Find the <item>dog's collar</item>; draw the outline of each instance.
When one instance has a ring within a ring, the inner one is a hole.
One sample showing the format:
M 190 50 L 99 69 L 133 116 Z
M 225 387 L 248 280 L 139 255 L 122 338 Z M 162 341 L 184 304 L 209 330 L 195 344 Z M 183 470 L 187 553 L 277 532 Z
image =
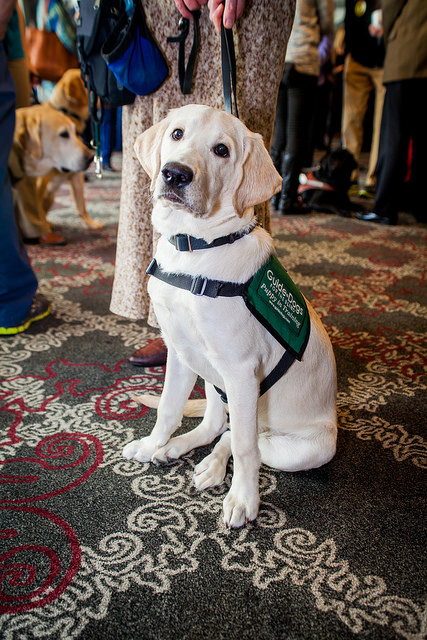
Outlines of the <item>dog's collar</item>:
M 209 243 L 202 239 L 185 234 L 177 234 L 168 238 L 169 242 L 174 245 L 176 250 L 183 252 L 191 252 L 195 250 L 204 249 L 221 246 L 227 244 L 232 244 L 237 240 L 251 233 L 256 228 L 256 224 L 246 229 L 246 230 L 234 233 L 214 239 L 213 241 Z
M 79 125 L 84 124 L 84 122 L 79 114 L 77 114 L 69 110 L 64 107 L 58 108 L 56 107 L 51 103 L 49 101 L 49 105 L 53 108 L 61 112 L 72 119 L 77 121 Z

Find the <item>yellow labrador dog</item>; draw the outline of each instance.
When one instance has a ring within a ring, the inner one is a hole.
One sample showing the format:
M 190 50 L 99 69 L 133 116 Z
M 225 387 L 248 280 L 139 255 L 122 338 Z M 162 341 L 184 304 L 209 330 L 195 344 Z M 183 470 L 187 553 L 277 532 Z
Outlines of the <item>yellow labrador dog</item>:
M 125 458 L 145 462 L 162 462 L 178 458 L 194 448 L 211 442 L 222 435 L 211 454 L 195 467 L 194 484 L 200 490 L 223 483 L 229 456 L 233 456 L 234 468 L 231 488 L 223 503 L 224 521 L 228 527 L 239 527 L 256 518 L 259 507 L 259 463 L 284 471 L 300 471 L 318 467 L 330 461 L 335 454 L 337 431 L 336 406 L 336 369 L 331 343 L 318 317 L 308 302 L 306 308 L 312 325 L 302 361 L 297 361 L 260 397 L 260 386 L 284 355 L 284 348 L 250 311 L 241 295 L 216 295 L 210 290 L 212 281 L 231 290 L 250 280 L 274 254 L 272 237 L 255 223 L 254 205 L 266 201 L 280 188 L 281 180 L 259 135 L 251 132 L 232 115 L 202 105 L 188 105 L 170 112 L 169 116 L 140 135 L 135 144 L 136 155 L 150 177 L 154 201 L 152 220 L 154 227 L 161 235 L 157 248 L 155 269 L 149 281 L 149 291 L 168 351 L 164 388 L 158 406 L 157 420 L 151 435 L 127 444 L 122 452 Z M 171 437 L 180 424 L 184 409 L 198 374 L 206 381 L 206 407 L 203 419 L 195 429 L 183 435 Z M 216 388 L 226 393 L 226 405 Z
M 76 126 L 76 133 L 82 134 L 89 116 L 88 97 L 81 75 L 80 69 L 68 69 L 54 87 L 48 105 L 64 113 L 73 120 Z M 48 175 L 38 180 L 37 188 L 39 196 L 43 196 L 43 204 L 46 214 L 53 204 L 56 190 L 65 181 L 69 182 L 78 214 L 87 227 L 97 229 L 104 227 L 102 223 L 91 218 L 87 210 L 84 189 L 84 172 L 72 172 L 65 174 L 57 170 L 52 170 Z
M 16 110 L 16 122 L 12 148 L 9 160 L 9 169 L 14 183 L 27 176 L 32 177 L 43 176 L 54 168 L 64 173 L 72 171 L 83 171 L 87 169 L 93 158 L 93 153 L 84 145 L 76 134 L 75 124 L 70 118 L 57 110 L 45 105 L 37 105 Z

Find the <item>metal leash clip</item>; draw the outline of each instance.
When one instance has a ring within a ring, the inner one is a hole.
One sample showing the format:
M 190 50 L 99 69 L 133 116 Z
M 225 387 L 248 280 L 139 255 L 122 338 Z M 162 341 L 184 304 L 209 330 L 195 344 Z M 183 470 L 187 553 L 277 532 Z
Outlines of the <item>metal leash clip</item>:
M 91 141 L 91 146 L 95 151 L 94 163 L 95 165 L 95 174 L 98 179 L 102 179 L 102 164 L 103 160 L 101 155 L 100 134 L 100 125 L 103 119 L 103 105 L 101 100 L 98 108 L 98 96 L 94 91 L 90 91 L 89 96 L 90 113 L 92 122 L 92 127 L 93 137 Z

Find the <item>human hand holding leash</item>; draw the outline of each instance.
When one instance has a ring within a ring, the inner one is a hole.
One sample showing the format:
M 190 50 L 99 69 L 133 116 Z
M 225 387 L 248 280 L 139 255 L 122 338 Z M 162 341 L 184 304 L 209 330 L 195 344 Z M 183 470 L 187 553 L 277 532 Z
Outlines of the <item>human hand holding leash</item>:
M 184 18 L 192 19 L 192 11 L 198 10 L 207 3 L 210 11 L 210 18 L 219 33 L 222 19 L 224 20 L 224 25 L 227 29 L 231 29 L 236 21 L 243 14 L 246 0 L 218 0 L 184 0 L 174 0 L 177 8 Z
M 210 12 L 210 18 L 218 32 L 220 31 L 222 19 L 226 29 L 231 29 L 236 21 L 240 18 L 244 10 L 246 0 L 222 0 L 208 0 L 208 5 Z

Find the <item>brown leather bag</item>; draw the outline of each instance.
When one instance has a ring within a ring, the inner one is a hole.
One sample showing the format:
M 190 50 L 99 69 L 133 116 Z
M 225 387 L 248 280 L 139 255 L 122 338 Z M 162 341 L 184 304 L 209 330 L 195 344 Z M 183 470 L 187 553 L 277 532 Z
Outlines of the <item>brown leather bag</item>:
M 31 73 L 43 80 L 49 80 L 56 83 L 62 76 L 67 69 L 79 67 L 79 61 L 62 43 L 55 32 L 49 32 L 29 26 L 25 31 L 28 56 L 28 67 Z M 45 0 L 44 23 L 45 25 L 49 0 Z

